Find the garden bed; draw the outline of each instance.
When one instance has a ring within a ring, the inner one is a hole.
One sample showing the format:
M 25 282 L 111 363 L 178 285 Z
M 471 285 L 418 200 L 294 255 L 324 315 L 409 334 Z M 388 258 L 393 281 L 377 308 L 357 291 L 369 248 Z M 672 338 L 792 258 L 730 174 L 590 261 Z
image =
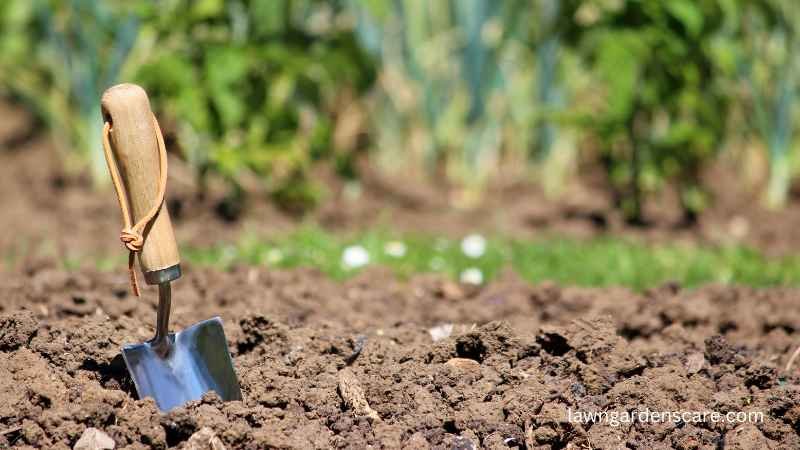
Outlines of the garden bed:
M 45 267 L 4 274 L 0 291 L 0 447 L 71 448 L 89 426 L 107 433 L 119 448 L 188 447 L 192 435 L 207 426 L 227 448 L 482 448 L 741 448 L 800 448 L 800 365 L 788 374 L 783 369 L 797 344 L 796 330 L 800 330 L 800 289 L 707 286 L 689 291 L 671 284 L 639 294 L 623 289 L 570 288 L 550 284 L 530 285 L 509 273 L 484 288 L 458 284 L 437 276 L 416 276 L 403 281 L 380 269 L 370 269 L 342 283 L 310 270 L 274 271 L 243 266 L 227 272 L 187 267 L 187 275 L 175 284 L 172 325 L 177 329 L 213 315 L 222 316 L 245 400 L 221 404 L 214 396 L 161 415 L 151 400 L 137 399 L 118 351 L 123 344 L 149 339 L 155 314 L 153 291 L 140 300 L 128 295 L 125 273 L 69 272 Z M 568 413 L 643 410 L 664 411 L 761 412 L 764 420 L 753 423 L 691 423 L 581 424 L 568 420 Z

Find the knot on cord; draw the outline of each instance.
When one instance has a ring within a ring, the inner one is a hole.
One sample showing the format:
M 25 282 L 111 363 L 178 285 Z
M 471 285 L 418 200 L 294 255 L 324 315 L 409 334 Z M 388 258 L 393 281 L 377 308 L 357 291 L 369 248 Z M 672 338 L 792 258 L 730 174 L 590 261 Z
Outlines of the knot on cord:
M 126 228 L 121 231 L 120 236 L 120 240 L 129 251 L 134 252 L 139 252 L 142 250 L 144 243 L 144 238 L 142 234 L 138 232 L 131 228 Z

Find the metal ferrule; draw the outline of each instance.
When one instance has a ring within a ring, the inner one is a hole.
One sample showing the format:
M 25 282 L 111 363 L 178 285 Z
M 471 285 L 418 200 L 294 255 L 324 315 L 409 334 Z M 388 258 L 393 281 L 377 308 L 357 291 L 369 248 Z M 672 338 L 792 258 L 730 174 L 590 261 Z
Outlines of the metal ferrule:
M 170 267 L 163 269 L 152 271 L 144 272 L 144 277 L 147 284 L 152 285 L 162 284 L 176 280 L 182 275 L 180 265 L 179 263 Z

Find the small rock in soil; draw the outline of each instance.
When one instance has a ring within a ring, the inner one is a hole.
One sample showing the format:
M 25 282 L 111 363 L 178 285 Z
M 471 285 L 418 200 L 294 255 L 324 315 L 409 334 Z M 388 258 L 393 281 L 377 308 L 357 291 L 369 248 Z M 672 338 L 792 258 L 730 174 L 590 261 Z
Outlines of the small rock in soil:
M 454 327 L 452 323 L 447 323 L 449 324 L 444 324 L 433 327 L 428 330 L 431 337 L 434 342 L 437 342 L 441 340 L 445 339 L 450 336 L 453 331 Z
M 474 442 L 469 438 L 464 436 L 456 436 L 452 442 L 452 450 L 475 450 L 476 446 Z
M 705 364 L 705 358 L 703 354 L 704 353 L 696 352 L 687 356 L 686 366 L 685 366 L 688 374 L 693 374 L 698 372 L 702 369 Z
M 188 440 L 186 446 L 186 450 L 224 450 L 226 449 L 223 443 L 216 435 L 212 429 L 208 427 L 203 427 L 192 435 Z
M 85 430 L 73 448 L 73 450 L 109 450 L 115 448 L 115 442 L 108 434 L 96 428 L 90 427 Z
M 464 358 L 452 358 L 445 363 L 445 364 L 449 366 L 457 368 L 461 370 L 468 371 L 480 371 L 480 363 L 472 359 Z

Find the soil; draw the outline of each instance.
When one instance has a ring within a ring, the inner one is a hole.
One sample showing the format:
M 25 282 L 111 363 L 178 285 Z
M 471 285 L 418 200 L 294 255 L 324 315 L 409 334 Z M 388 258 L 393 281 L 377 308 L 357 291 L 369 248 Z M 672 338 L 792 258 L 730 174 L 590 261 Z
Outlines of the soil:
M 215 442 L 229 448 L 348 448 L 707 449 L 800 449 L 800 377 L 797 366 L 788 374 L 783 368 L 797 344 L 800 327 L 800 289 L 711 286 L 686 291 L 672 284 L 640 294 L 624 289 L 565 288 L 550 284 L 530 285 L 509 272 L 487 287 L 467 286 L 429 275 L 402 280 L 381 269 L 371 269 L 342 284 L 311 270 L 273 271 L 242 266 L 225 272 L 187 267 L 185 277 L 174 284 L 173 327 L 181 328 L 214 315 L 222 316 L 244 400 L 224 403 L 214 394 L 161 415 L 151 399 L 137 399 L 119 352 L 122 345 L 150 338 L 155 312 L 152 289 L 141 300 L 128 295 L 126 275 L 84 271 L 72 273 L 40 266 L 4 275 L 0 288 L 0 447 L 70 449 L 90 426 L 114 439 L 117 448 L 199 448 L 196 442 Z M 576 411 L 650 411 L 762 412 L 763 420 L 750 423 L 578 423 L 568 419 Z

